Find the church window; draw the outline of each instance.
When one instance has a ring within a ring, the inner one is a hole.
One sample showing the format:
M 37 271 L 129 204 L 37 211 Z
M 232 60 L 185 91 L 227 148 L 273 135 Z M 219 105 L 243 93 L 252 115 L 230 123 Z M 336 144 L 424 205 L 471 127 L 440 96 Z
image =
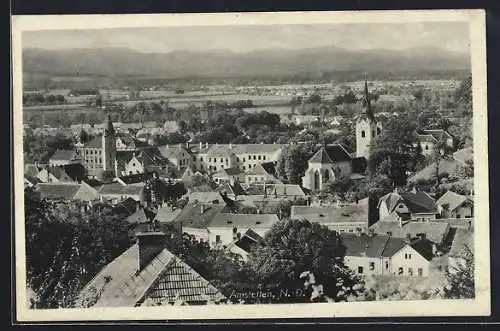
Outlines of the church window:
M 377 128 L 377 133 L 379 136 L 381 132 L 380 128 Z
M 324 175 L 325 181 L 328 181 L 330 177 L 329 171 L 327 170 L 326 170 Z
M 364 129 L 361 133 L 361 135 L 364 139 L 365 135 L 365 133 Z
M 425 150 L 428 150 L 429 149 L 428 145 L 425 145 Z
M 372 130 L 372 137 L 375 137 L 375 130 Z

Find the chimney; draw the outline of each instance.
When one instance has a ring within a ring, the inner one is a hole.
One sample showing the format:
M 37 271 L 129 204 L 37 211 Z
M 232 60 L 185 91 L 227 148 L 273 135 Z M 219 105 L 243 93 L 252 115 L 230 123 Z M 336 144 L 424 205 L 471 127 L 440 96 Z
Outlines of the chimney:
M 161 232 L 140 232 L 136 234 L 138 244 L 139 252 L 138 261 L 139 271 L 146 267 L 150 261 L 154 259 L 165 247 L 165 233 Z
M 202 142 L 201 141 L 199 142 L 199 146 L 200 152 L 202 150 L 203 146 Z
M 229 143 L 229 148 L 232 149 L 232 143 Z
M 204 210 L 204 206 L 202 202 L 200 205 L 200 215 L 204 213 L 205 209 Z
M 411 234 L 409 233 L 406 234 L 405 242 L 409 244 L 411 243 Z
M 206 142 L 205 145 L 206 149 L 208 149 L 208 142 Z

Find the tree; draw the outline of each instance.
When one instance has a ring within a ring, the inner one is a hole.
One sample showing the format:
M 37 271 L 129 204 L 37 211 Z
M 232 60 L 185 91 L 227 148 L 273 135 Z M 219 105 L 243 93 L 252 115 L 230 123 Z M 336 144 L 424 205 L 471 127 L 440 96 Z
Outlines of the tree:
M 467 246 L 465 246 L 460 255 L 459 261 L 456 266 L 451 266 L 449 270 L 446 273 L 447 286 L 443 288 L 444 297 L 448 299 L 471 299 L 475 297 L 474 254 L 472 250 Z
M 314 274 L 316 281 L 324 286 L 324 293 L 336 301 L 344 299 L 344 293 L 336 286 L 340 278 L 345 284 L 358 281 L 345 273 L 346 269 L 342 262 L 344 250 L 341 244 L 341 240 L 337 233 L 324 226 L 304 220 L 283 220 L 273 226 L 265 236 L 262 245 L 257 247 L 250 254 L 247 265 L 251 281 L 258 283 L 261 288 L 276 288 L 294 293 L 299 289 L 303 289 L 303 281 L 299 278 L 304 271 L 308 271 Z M 309 302 L 309 297 L 305 295 L 293 296 L 276 299 L 282 302 Z
M 343 200 L 346 198 L 346 194 L 350 191 L 353 185 L 352 181 L 349 178 L 343 177 L 339 178 L 338 178 L 331 182 L 328 182 L 325 188 L 324 189 L 324 193 L 328 194 L 337 195 Z
M 304 144 L 297 144 L 286 146 L 283 150 L 277 162 L 277 172 L 279 177 L 288 183 L 299 184 L 301 183 L 301 177 L 303 176 L 308 165 L 308 161 L 312 156 L 316 150 L 316 149 L 313 143 L 308 143 Z
M 407 177 L 410 173 L 414 172 L 422 157 L 420 147 L 416 133 L 416 123 L 408 116 L 400 116 L 400 118 L 392 118 L 387 122 L 381 135 L 376 138 L 373 150 L 372 149 L 368 165 L 369 171 L 372 175 L 378 174 L 385 175 L 397 186 L 405 185 Z

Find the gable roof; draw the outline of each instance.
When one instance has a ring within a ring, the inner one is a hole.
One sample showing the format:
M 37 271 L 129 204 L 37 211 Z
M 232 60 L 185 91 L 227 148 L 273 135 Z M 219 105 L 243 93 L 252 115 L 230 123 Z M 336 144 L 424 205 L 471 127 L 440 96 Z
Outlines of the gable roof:
M 445 194 L 440 197 L 436 203 L 436 205 L 441 206 L 451 211 L 455 210 L 456 208 L 460 206 L 464 203 L 468 201 L 472 202 L 473 201 L 466 196 L 458 194 L 452 191 L 447 191 Z
M 37 177 L 32 176 L 25 174 L 24 177 L 25 181 L 27 181 L 31 184 L 34 185 L 36 185 L 43 182 Z
M 253 247 L 254 247 L 258 244 L 262 243 L 263 238 L 251 229 L 248 229 L 239 239 L 235 240 L 232 244 L 240 248 L 241 249 L 247 253 L 249 253 Z
M 403 248 L 406 244 L 405 240 L 385 235 L 374 235 L 372 236 L 364 234 L 359 235 L 348 233 L 340 233 L 342 244 L 346 249 L 345 256 L 365 256 L 374 258 L 381 257 L 391 257 L 398 251 Z
M 211 203 L 215 201 L 219 201 L 219 203 L 223 203 L 223 198 L 219 192 L 213 191 L 206 192 L 202 191 L 194 191 L 190 193 L 188 193 L 187 198 L 188 196 L 190 202 L 198 202 Z
M 463 164 L 466 164 L 467 161 L 473 161 L 473 149 L 472 147 L 468 147 L 457 151 L 453 153 L 453 158 Z
M 125 133 L 118 133 L 116 136 L 117 141 L 120 140 L 128 147 L 126 148 L 135 148 L 133 149 L 149 147 L 151 146 L 146 142 L 145 142 L 133 137 L 132 135 Z
M 227 228 L 239 227 L 256 229 L 259 228 L 270 228 L 271 226 L 279 221 L 278 216 L 274 214 L 241 214 L 221 213 L 214 216 L 208 227 Z
M 179 214 L 173 221 L 176 222 L 181 222 L 182 226 L 197 228 L 206 228 L 208 225 L 217 214 L 221 213 L 225 206 L 224 204 L 193 203 L 188 203 L 182 210 Z M 201 212 L 203 205 L 203 213 Z
M 66 164 L 61 167 L 65 170 L 64 171 L 72 180 L 79 181 L 84 179 L 86 175 L 86 170 L 84 166 L 82 164 L 78 163 L 73 163 L 71 164 Z
M 415 237 L 420 233 L 424 233 L 429 240 L 436 243 L 441 243 L 448 232 L 450 228 L 449 224 L 445 222 L 415 222 L 411 221 L 403 223 L 401 227 L 399 222 L 387 221 L 379 221 L 369 227 L 377 234 L 387 234 L 388 232 L 392 233 L 392 236 L 399 238 L 406 238 L 407 233 L 414 237 Z
M 218 192 L 223 193 L 235 195 L 246 195 L 245 191 L 239 182 L 235 182 L 233 186 L 229 183 L 224 183 L 218 186 L 216 189 Z
M 75 159 L 76 154 L 74 150 L 56 150 L 52 156 L 51 155 L 50 160 L 57 161 L 70 161 Z
M 436 141 L 447 138 L 452 138 L 451 134 L 448 132 L 442 129 L 425 129 L 427 130 L 422 130 L 422 133 L 426 135 L 432 135 Z
M 138 202 L 132 198 L 128 197 L 128 198 L 122 201 L 112 207 L 113 213 L 118 214 L 122 213 L 123 214 L 131 214 L 135 211 L 136 211 L 138 206 Z
M 243 173 L 244 172 L 240 169 L 235 167 L 230 167 L 232 168 L 228 168 L 222 169 L 215 174 L 213 175 L 216 176 L 233 176 L 238 175 Z
M 415 192 L 391 192 L 385 195 L 379 199 L 378 205 L 379 209 L 383 202 L 386 206 L 389 213 L 392 213 L 395 209 L 400 201 L 403 201 L 410 211 L 412 213 L 437 213 L 437 208 L 436 204 L 432 198 L 426 193 L 422 191 Z
M 120 307 L 140 305 L 146 297 L 159 297 L 166 300 L 172 300 L 178 295 L 184 302 L 205 301 L 207 297 L 214 300 L 221 300 L 226 298 L 220 292 L 194 270 L 167 249 L 163 249 L 152 261 L 139 272 L 138 267 L 139 245 L 135 244 L 103 268 L 84 288 L 80 293 L 77 300 L 77 307 Z M 95 295 L 95 291 L 103 291 L 92 306 L 91 300 Z M 161 281 L 161 289 L 156 285 Z
M 304 206 L 292 205 L 291 210 L 290 218 L 295 219 L 306 219 L 313 223 L 330 224 L 349 222 L 358 222 L 362 221 L 368 223 L 368 198 L 360 200 L 358 204 L 351 204 L 341 207 L 324 207 Z
M 181 214 L 183 209 L 177 208 L 172 210 L 172 207 L 166 205 L 159 208 L 157 213 L 154 219 L 160 222 L 165 223 L 173 221 Z
M 322 146 L 309 160 L 309 162 L 314 163 L 329 164 L 333 163 L 333 162 L 323 147 Z
M 349 161 L 351 160 L 351 157 L 349 153 L 345 148 L 345 147 L 340 144 L 328 144 L 330 145 L 326 145 L 325 150 L 332 162 Z
M 79 190 L 81 185 L 76 183 L 39 183 L 37 187 L 40 193 L 41 198 L 52 199 L 59 199 L 72 200 L 76 194 Z
M 24 173 L 27 175 L 31 175 L 29 176 L 35 177 L 39 175 L 40 170 L 38 166 L 34 164 L 25 164 L 24 169 Z
M 129 223 L 146 223 L 154 219 L 155 217 L 155 213 L 149 209 L 141 208 L 135 212 L 127 217 L 126 220 Z

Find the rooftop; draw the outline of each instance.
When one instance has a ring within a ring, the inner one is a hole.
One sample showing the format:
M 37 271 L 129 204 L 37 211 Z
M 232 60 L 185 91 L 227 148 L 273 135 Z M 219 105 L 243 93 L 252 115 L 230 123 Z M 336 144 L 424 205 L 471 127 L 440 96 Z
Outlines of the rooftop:
M 437 207 L 433 198 L 430 197 L 426 192 L 420 191 L 414 192 L 391 192 L 380 198 L 379 203 L 379 208 L 382 203 L 385 204 L 389 212 L 392 213 L 395 209 L 400 201 L 404 202 L 412 214 L 413 213 L 428 213 L 437 212 Z
M 474 233 L 465 229 L 457 228 L 454 236 L 449 254 L 449 256 L 456 257 L 460 256 L 465 247 L 466 246 L 473 251 L 474 249 Z
M 385 221 L 378 221 L 369 228 L 373 229 L 378 234 L 387 234 L 389 231 L 395 238 L 405 238 L 409 233 L 412 237 L 416 237 L 420 233 L 425 233 L 426 238 L 436 243 L 441 243 L 449 230 L 449 224 L 444 222 L 417 222 L 411 221 L 404 223 L 401 227 L 399 222 Z
M 269 228 L 275 223 L 279 222 L 278 216 L 274 214 L 239 214 L 221 213 L 214 216 L 208 227 L 227 228 L 240 227 L 253 229 L 260 228 Z
M 145 298 L 168 300 L 174 300 L 178 298 L 185 302 L 202 302 L 208 299 L 219 300 L 226 298 L 220 292 L 194 270 L 165 248 L 147 265 L 138 273 L 139 245 L 135 244 L 103 268 L 84 288 L 80 293 L 77 300 L 77 307 L 130 307 L 141 305 Z M 99 296 L 95 294 L 102 291 Z
M 454 210 L 461 205 L 467 201 L 472 202 L 472 201 L 469 197 L 462 195 L 456 193 L 452 191 L 448 191 L 438 199 L 436 203 L 439 206 L 441 206 L 446 209 L 451 211 Z
M 311 222 L 324 224 L 329 223 L 358 222 L 362 221 L 368 223 L 368 198 L 364 198 L 366 199 L 360 200 L 358 204 L 352 204 L 341 207 L 325 207 L 303 206 L 299 206 L 295 205 L 291 207 L 291 213 L 290 218 L 295 219 L 306 219 Z
M 73 199 L 75 195 L 81 187 L 81 184 L 75 183 L 39 183 L 37 187 L 40 193 L 41 198 L 54 199 L 62 199 L 69 200 Z
M 193 203 L 188 203 L 174 220 L 174 222 L 181 222 L 182 226 L 197 228 L 206 228 L 215 216 L 222 212 L 226 204 Z
M 52 156 L 51 155 L 50 160 L 55 161 L 70 161 L 75 159 L 75 151 L 71 150 L 56 150 Z
M 144 189 L 144 185 L 137 184 L 131 185 L 123 185 L 119 183 L 113 182 L 115 183 L 103 184 L 99 190 L 99 194 L 104 195 L 108 195 L 106 194 L 113 195 L 125 194 L 130 195 L 137 195 L 142 193 Z

